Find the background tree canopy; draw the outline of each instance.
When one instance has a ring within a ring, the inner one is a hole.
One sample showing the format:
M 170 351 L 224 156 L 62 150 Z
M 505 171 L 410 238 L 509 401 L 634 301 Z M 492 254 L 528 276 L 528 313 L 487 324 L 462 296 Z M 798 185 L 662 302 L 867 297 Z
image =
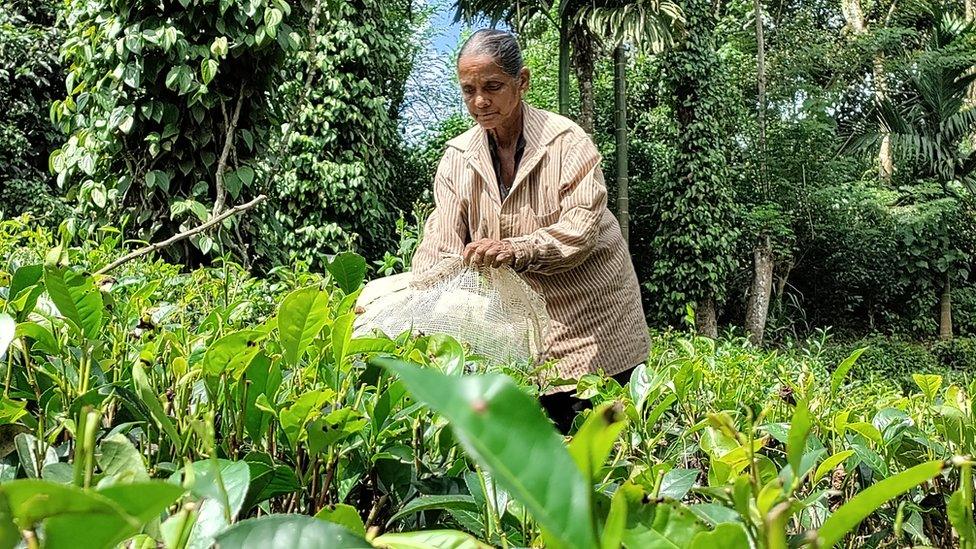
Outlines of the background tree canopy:
M 517 31 L 534 77 L 528 100 L 537 106 L 564 112 L 591 130 L 602 152 L 610 195 L 627 197 L 630 244 L 651 326 L 681 325 L 690 305 L 704 331 L 743 326 L 756 341 L 802 338 L 825 326 L 852 338 L 876 332 L 919 338 L 971 334 L 976 292 L 970 279 L 973 263 L 973 93 L 974 40 L 972 3 L 862 1 L 761 3 L 533 2 L 516 9 L 506 3 L 480 2 L 225 0 L 148 5 L 89 0 L 30 3 L 7 0 L 0 24 L 2 210 L 6 217 L 29 211 L 53 226 L 70 217 L 72 234 L 95 234 L 100 226 L 116 225 L 129 240 L 157 241 L 190 228 L 264 193 L 267 202 L 161 253 L 187 265 L 207 264 L 226 254 L 253 270 L 298 262 L 322 270 L 332 254 L 356 249 L 384 274 L 405 268 L 430 203 L 429 183 L 445 142 L 471 125 L 451 96 L 451 56 L 426 56 L 438 30 L 429 26 L 433 16 L 448 10 L 475 25 L 502 24 Z

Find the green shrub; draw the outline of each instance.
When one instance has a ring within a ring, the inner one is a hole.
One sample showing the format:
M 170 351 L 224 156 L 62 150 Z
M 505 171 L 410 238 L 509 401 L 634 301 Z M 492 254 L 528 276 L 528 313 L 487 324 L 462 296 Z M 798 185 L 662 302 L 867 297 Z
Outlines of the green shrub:
M 944 341 L 939 341 L 932 346 L 931 351 L 934 356 L 942 366 L 955 370 L 970 372 L 976 370 L 976 338 L 964 337 L 958 337 L 953 339 Z
M 849 343 L 825 346 L 820 358 L 824 365 L 832 370 L 855 350 L 864 347 L 868 348 L 854 366 L 850 374 L 852 378 L 868 381 L 885 380 L 893 381 L 904 389 L 914 388 L 915 384 L 911 377 L 912 373 L 944 373 L 945 369 L 936 357 L 924 344 L 881 335 L 875 335 Z

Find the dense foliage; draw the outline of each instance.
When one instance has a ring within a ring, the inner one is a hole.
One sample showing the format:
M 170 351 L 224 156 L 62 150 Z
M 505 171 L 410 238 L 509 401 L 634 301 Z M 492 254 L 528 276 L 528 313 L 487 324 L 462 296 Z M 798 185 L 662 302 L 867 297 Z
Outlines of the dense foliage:
M 859 365 L 863 348 L 834 362 L 817 341 L 768 354 L 735 339 L 718 341 L 674 332 L 656 333 L 648 364 L 635 370 L 626 386 L 593 374 L 580 379 L 576 391 L 597 407 L 578 416 L 567 446 L 532 399 L 540 389 L 516 367 L 485 364 L 448 337 L 353 335 L 356 299 L 367 268 L 355 254 L 338 254 L 323 273 L 281 270 L 261 281 L 230 264 L 187 272 L 150 256 L 124 265 L 111 275 L 89 275 L 118 255 L 119 237 L 65 247 L 62 264 L 43 261 L 54 235 L 17 219 L 0 223 L 0 252 L 4 257 L 0 343 L 4 354 L 1 428 L 14 440 L 0 452 L 0 500 L 8 511 L 0 519 L 0 544 L 10 548 L 20 539 L 46 546 L 110 547 L 131 538 L 138 546 L 205 547 L 214 544 L 256 548 L 301 532 L 302 547 L 327 547 L 559 546 L 584 547 L 713 546 L 720 537 L 731 547 L 798 547 L 816 539 L 823 548 L 844 540 L 859 546 L 924 544 L 969 546 L 973 502 L 965 487 L 971 482 L 970 461 L 974 432 L 969 384 L 955 376 L 915 373 L 907 392 Z M 973 348 L 932 352 L 973 358 Z

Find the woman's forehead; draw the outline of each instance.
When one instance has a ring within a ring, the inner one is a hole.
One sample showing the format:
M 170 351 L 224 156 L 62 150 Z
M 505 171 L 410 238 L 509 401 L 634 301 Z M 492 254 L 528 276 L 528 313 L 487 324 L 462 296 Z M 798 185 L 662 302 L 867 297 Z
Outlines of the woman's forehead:
M 464 55 L 458 60 L 457 67 L 460 80 L 463 82 L 467 80 L 474 81 L 509 77 L 495 59 L 488 55 L 480 54 L 474 54 L 472 55 Z

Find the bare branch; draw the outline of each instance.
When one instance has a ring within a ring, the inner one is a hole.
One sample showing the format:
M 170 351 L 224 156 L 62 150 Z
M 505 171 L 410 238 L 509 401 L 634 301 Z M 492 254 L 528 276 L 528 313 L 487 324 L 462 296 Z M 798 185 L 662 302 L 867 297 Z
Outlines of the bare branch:
M 95 274 L 105 274 L 119 266 L 132 260 L 161 249 L 180 241 L 205 231 L 227 218 L 252 208 L 259 204 L 268 198 L 262 194 L 249 202 L 234 207 L 198 226 L 175 235 L 165 240 L 142 247 L 112 262 L 98 270 Z
M 244 90 L 242 86 L 239 92 L 237 101 L 233 115 L 229 122 L 226 121 L 226 110 L 225 113 L 225 139 L 223 147 L 218 163 L 215 176 L 216 198 L 212 213 L 212 217 L 220 214 L 224 207 L 226 198 L 226 189 L 224 181 L 224 174 L 227 164 L 227 160 L 234 144 L 236 129 L 239 119 L 244 97 Z

